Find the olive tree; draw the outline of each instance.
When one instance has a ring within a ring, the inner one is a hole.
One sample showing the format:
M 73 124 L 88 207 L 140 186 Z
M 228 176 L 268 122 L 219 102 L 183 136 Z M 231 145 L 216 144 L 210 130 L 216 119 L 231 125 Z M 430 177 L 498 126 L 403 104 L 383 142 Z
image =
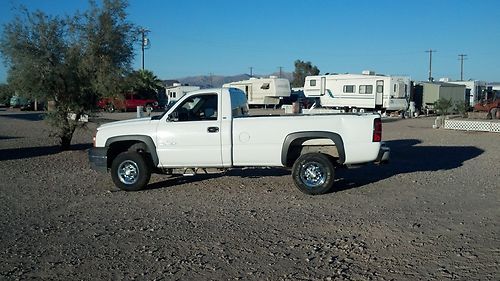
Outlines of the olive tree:
M 295 71 L 293 72 L 293 76 L 292 87 L 303 87 L 304 85 L 305 80 L 306 76 L 311 75 L 317 75 L 321 72 L 320 71 L 317 67 L 312 65 L 311 61 L 305 62 L 300 60 L 296 60 L 294 63 L 295 67 Z
M 1 85 L 0 83 L 0 104 L 3 104 L 8 105 L 10 102 L 10 98 L 15 94 L 9 86 L 10 85 L 2 83 Z
M 13 20 L 5 25 L 0 38 L 0 52 L 9 67 L 7 80 L 10 86 L 17 91 L 48 101 L 54 102 L 54 110 L 46 114 L 46 119 L 54 130 L 54 135 L 58 137 L 62 148 L 68 150 L 74 131 L 81 125 L 78 121 L 82 115 L 87 114 L 94 108 L 98 97 L 111 95 L 121 90 L 122 81 L 131 68 L 135 28 L 127 19 L 126 8 L 128 4 L 125 0 L 103 0 L 102 6 L 93 1 L 89 1 L 89 9 L 85 12 L 63 17 L 48 15 L 41 11 L 30 12 L 23 7 Z

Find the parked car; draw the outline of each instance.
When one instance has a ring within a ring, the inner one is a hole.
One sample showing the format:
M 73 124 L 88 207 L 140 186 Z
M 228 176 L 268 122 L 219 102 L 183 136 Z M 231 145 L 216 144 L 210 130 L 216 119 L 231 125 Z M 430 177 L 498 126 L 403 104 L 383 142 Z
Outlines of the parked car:
M 142 92 L 130 92 L 122 95 L 122 96 L 111 98 L 104 98 L 98 101 L 97 106 L 109 112 L 113 112 L 117 110 L 122 111 L 132 111 L 136 110 L 137 106 L 142 106 L 145 111 L 153 111 L 159 108 L 159 103 L 156 97 L 156 93 Z
M 18 108 L 21 110 L 25 110 L 29 111 L 34 110 L 45 110 L 46 106 L 45 102 L 41 101 L 37 101 L 35 107 L 35 101 L 32 100 L 24 97 L 19 96 L 15 95 L 17 96 L 12 96 L 9 102 L 10 103 L 10 107 L 14 108 Z

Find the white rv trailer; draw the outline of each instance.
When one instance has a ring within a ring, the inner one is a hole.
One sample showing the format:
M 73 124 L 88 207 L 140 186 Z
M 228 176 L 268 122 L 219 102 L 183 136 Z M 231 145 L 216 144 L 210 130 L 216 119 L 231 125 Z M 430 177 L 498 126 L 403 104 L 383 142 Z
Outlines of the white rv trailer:
M 275 77 L 277 76 L 271 76 L 268 78 L 251 78 L 248 80 L 238 81 L 224 84 L 223 87 L 232 87 L 240 89 L 245 92 L 248 100 L 248 105 L 276 105 L 280 103 L 280 99 L 284 97 L 289 97 L 291 93 L 290 83 L 289 83 L 288 79 L 280 78 Z
M 165 95 L 167 96 L 168 102 L 169 104 L 175 102 L 187 93 L 193 91 L 198 90 L 201 88 L 198 86 L 191 86 L 183 85 L 179 83 L 175 83 L 171 86 L 166 88 Z
M 311 76 L 306 76 L 304 87 L 304 93 L 306 97 L 314 97 L 319 98 L 322 107 L 341 109 L 347 109 L 352 111 L 359 110 L 401 111 L 407 109 L 410 89 L 410 78 L 405 76 L 388 76 L 376 74 L 370 71 L 363 71 L 363 74 L 335 74 Z

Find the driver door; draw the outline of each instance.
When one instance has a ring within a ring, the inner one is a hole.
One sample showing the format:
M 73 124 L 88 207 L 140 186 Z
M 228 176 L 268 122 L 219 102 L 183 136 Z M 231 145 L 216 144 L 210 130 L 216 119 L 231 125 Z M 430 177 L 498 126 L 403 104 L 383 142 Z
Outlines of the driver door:
M 157 129 L 157 149 L 160 160 L 160 165 L 164 167 L 222 167 L 222 153 L 220 129 L 219 99 L 217 94 L 202 94 L 189 97 L 176 107 L 175 111 L 171 113 L 169 118 L 160 122 Z

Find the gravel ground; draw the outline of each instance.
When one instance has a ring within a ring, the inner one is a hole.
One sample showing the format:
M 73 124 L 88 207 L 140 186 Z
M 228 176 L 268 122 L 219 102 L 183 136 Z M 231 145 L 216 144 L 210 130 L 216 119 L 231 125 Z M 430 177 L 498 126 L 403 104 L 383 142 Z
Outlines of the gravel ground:
M 0 280 L 46 279 L 67 280 L 137 279 L 142 280 L 456 280 L 500 280 L 500 134 L 439 130 L 431 129 L 435 118 L 389 119 L 384 121 L 384 138 L 392 149 L 391 163 L 383 166 L 370 165 L 337 171 L 336 191 L 320 196 L 306 196 L 294 187 L 289 171 L 274 168 L 236 170 L 221 174 L 181 178 L 154 175 L 147 190 L 139 192 L 122 192 L 113 186 L 110 176 L 91 171 L 86 157 L 96 123 L 132 117 L 133 113 L 104 115 L 90 123 L 88 130 L 80 130 L 75 134 L 73 150 L 60 153 L 40 113 L 10 112 L 0 109 L 0 168 L 3 172 L 0 187 Z

